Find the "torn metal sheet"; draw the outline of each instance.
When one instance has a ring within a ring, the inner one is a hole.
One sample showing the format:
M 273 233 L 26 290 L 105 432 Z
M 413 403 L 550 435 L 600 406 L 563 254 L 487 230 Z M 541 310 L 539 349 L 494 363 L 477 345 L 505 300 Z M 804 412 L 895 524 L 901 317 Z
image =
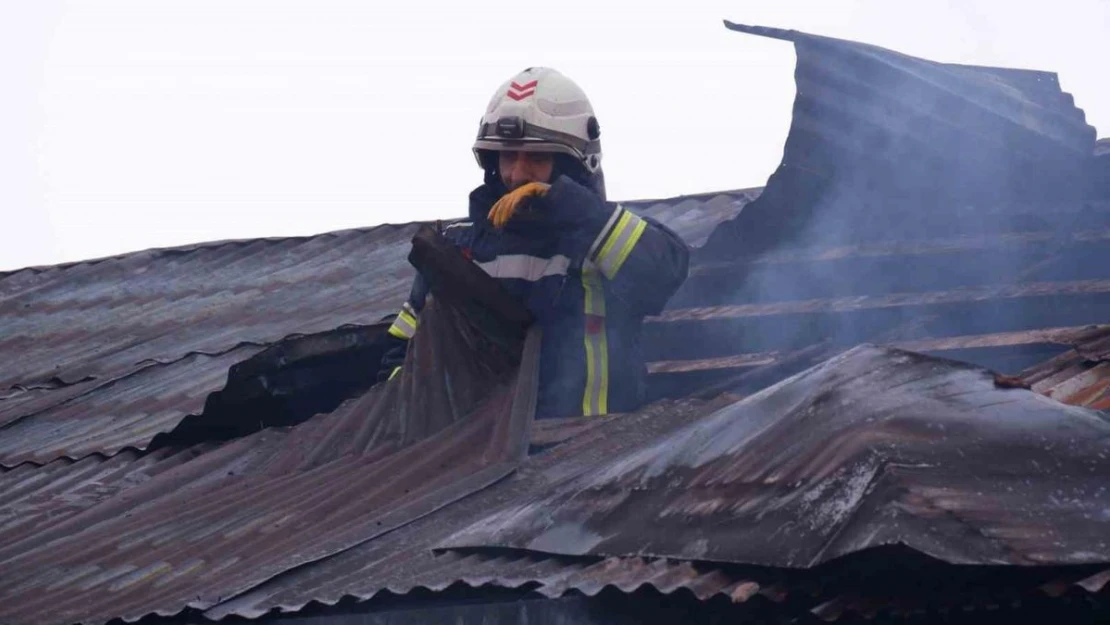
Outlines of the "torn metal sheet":
M 1030 391 L 996 388 L 989 370 L 889 348 L 860 347 L 786 380 L 644 448 L 617 458 L 592 474 L 501 509 L 446 541 L 442 547 L 501 547 L 567 555 L 668 557 L 782 567 L 811 567 L 834 558 L 883 545 L 903 545 L 946 562 L 960 564 L 1070 565 L 1110 562 L 1110 521 L 1102 512 L 1110 506 L 1110 421 L 1095 412 L 1052 402 Z
M 798 58 L 795 73 L 797 92 L 782 161 L 759 198 L 712 234 L 699 257 L 722 260 L 742 255 L 750 257 L 787 245 L 844 244 L 881 240 L 910 240 L 1005 230 L 1049 229 L 1081 211 L 1096 134 L 1053 73 L 937 63 L 870 45 L 791 31 L 725 22 L 728 29 L 791 42 Z M 1051 217 L 1038 210 L 1020 210 L 1048 201 L 1054 208 Z M 1027 215 L 1028 224 L 1012 219 L 1017 214 Z
M 22 572 L 19 578 L 0 585 L 0 621 L 16 625 L 96 624 L 119 618 L 132 621 L 149 614 L 171 615 L 188 608 L 205 609 L 282 573 L 345 550 L 410 523 L 503 478 L 520 462 L 527 450 L 528 429 L 534 410 L 539 334 L 530 332 L 527 339 L 497 340 L 478 332 L 445 297 L 430 299 L 400 377 L 325 415 L 320 415 L 284 433 L 270 429 L 234 441 L 83 510 L 63 522 L 0 546 L 0 570 Z M 67 503 L 63 492 L 29 507 L 0 499 L 0 508 L 14 511 L 9 523 L 26 524 Z M 80 474 L 64 471 L 29 474 L 31 479 L 71 480 Z

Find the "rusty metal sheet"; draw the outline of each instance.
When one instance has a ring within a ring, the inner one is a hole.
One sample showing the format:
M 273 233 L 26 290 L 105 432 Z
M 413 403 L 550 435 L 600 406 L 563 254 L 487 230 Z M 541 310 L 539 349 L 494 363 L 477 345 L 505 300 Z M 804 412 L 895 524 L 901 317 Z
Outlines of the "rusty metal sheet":
M 573 585 L 578 589 L 594 589 L 619 575 L 631 585 L 633 579 L 661 579 L 660 566 L 644 561 L 625 563 L 620 574 L 600 565 L 601 559 L 579 561 L 523 555 L 499 559 L 500 554 L 433 554 L 435 545 L 451 534 L 487 515 L 489 511 L 575 476 L 591 472 L 617 454 L 629 452 L 728 403 L 731 399 L 708 401 L 690 400 L 658 402 L 635 413 L 610 417 L 590 428 L 566 422 L 538 425 L 532 439 L 539 444 L 561 443 L 538 455 L 529 457 L 513 476 L 382 537 L 353 547 L 317 563 L 287 572 L 206 610 L 207 617 L 219 619 L 234 615 L 256 618 L 270 611 L 295 612 L 314 602 L 333 606 L 347 596 L 367 600 L 385 591 L 400 595 L 419 588 L 442 589 L 460 582 L 473 585 L 492 584 L 510 587 L 538 583 L 554 596 Z M 676 565 L 682 572 L 674 577 L 694 584 L 706 595 L 722 591 L 738 580 L 691 575 L 691 569 Z M 553 433 L 568 426 L 577 430 L 567 438 Z
M 722 397 L 709 403 L 691 400 L 661 402 L 631 415 L 617 415 L 588 424 L 586 419 L 537 424 L 532 443 L 556 441 L 560 443 L 549 451 L 529 458 L 513 477 L 386 536 L 278 577 L 206 611 L 207 618 L 221 619 L 233 616 L 256 618 L 269 614 L 298 612 L 312 604 L 335 605 L 345 599 L 369 601 L 384 593 L 402 595 L 418 590 L 442 591 L 459 586 L 528 589 L 551 598 L 574 592 L 592 596 L 609 587 L 630 593 L 646 587 L 665 594 L 683 590 L 702 600 L 724 597 L 733 603 L 759 599 L 788 606 L 794 611 L 828 617 L 835 607 L 837 616 L 855 611 L 866 601 L 876 610 L 898 605 L 920 604 L 923 598 L 939 601 L 943 597 L 959 606 L 968 586 L 977 588 L 977 596 L 991 597 L 1000 589 L 1034 595 L 1041 584 L 1087 585 L 1087 592 L 1100 592 L 1100 569 L 1024 567 L 1019 572 L 1008 566 L 982 570 L 947 566 L 914 554 L 864 553 L 867 563 L 838 561 L 807 572 L 735 566 L 696 560 L 610 556 L 567 557 L 525 550 L 471 549 L 433 553 L 432 548 L 455 529 L 479 521 L 491 510 L 533 499 L 534 494 L 574 479 L 593 475 L 616 457 L 641 450 L 660 439 L 731 404 L 734 400 Z M 933 582 L 930 594 L 920 591 L 924 571 Z M 906 565 L 906 575 L 900 575 L 890 568 L 892 560 Z
M 1053 359 L 1030 368 L 1021 373 L 1020 378 L 1035 391 L 1061 402 L 1101 410 L 1110 410 L 1110 326 L 1093 326 L 1062 335 L 1060 340 L 1069 344 L 1073 349 Z
M 400 527 L 503 478 L 523 458 L 534 408 L 539 334 L 499 341 L 476 330 L 444 296 L 430 301 L 399 378 L 287 431 L 269 429 L 231 442 L 90 507 L 57 524 L 0 546 L 0 571 L 22 571 L 19 579 L 0 585 L 0 621 L 19 625 L 105 622 L 119 617 L 131 621 L 149 614 L 173 615 L 188 607 L 204 609 L 286 571 L 329 556 Z M 13 510 L 10 524 L 29 524 L 54 509 L 67 510 L 67 494 L 45 485 L 46 498 L 30 508 L 0 499 L 0 509 Z M 18 474 L 60 483 L 81 479 L 81 462 L 66 470 Z
M 1110 421 L 1098 413 L 1049 401 L 1030 391 L 997 388 L 989 371 L 969 365 L 887 348 L 859 347 L 758 393 L 653 444 L 618 458 L 587 476 L 497 511 L 446 541 L 442 548 L 500 547 L 569 555 L 670 557 L 782 567 L 808 567 L 869 548 L 900 544 L 951 564 L 1064 565 L 1110 563 L 1110 520 L 1102 513 L 1110 504 Z
M 70 265 L 17 271 L 0 276 L 0 321 L 7 330 L 0 340 L 0 352 L 22 354 L 0 368 L 0 388 L 55 378 L 71 383 L 90 375 L 107 382 L 149 361 L 168 363 L 192 353 L 217 354 L 243 343 L 269 344 L 292 334 L 330 330 L 346 323 L 369 325 L 392 313 L 407 294 L 413 270 L 405 259 L 415 224 L 338 232 L 314 237 L 224 242 L 167 250 L 154 250 Z
M 0 422 L 7 421 L 0 433 L 0 466 L 14 466 L 24 462 L 45 463 L 58 458 L 77 459 L 93 453 L 110 455 L 126 448 L 145 449 L 157 434 L 171 431 L 187 416 L 201 414 L 209 395 L 225 387 L 230 367 L 262 351 L 260 347 L 244 346 L 218 356 L 194 354 L 169 364 L 155 364 L 144 367 L 129 375 L 101 385 L 76 385 L 60 391 L 43 391 L 34 404 L 23 403 L 8 410 L 7 401 L 0 402 Z M 80 393 L 67 398 L 69 388 L 81 389 Z M 18 414 L 15 418 L 4 419 L 11 412 Z
M 181 449 L 163 449 L 145 453 L 129 450 L 111 457 L 89 456 L 75 462 L 63 459 L 41 466 L 27 464 L 0 473 L 0 544 L 6 549 L 14 549 L 28 541 L 42 542 L 80 527 L 86 520 L 81 515 L 96 506 L 193 461 L 217 445 L 207 444 Z

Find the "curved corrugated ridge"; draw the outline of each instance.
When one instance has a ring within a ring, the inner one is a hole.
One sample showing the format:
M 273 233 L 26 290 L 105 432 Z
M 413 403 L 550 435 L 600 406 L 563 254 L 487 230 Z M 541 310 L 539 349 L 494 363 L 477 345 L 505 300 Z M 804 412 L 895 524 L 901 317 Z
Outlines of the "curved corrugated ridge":
M 188 417 L 202 414 L 209 396 L 226 388 L 230 368 L 263 350 L 263 346 L 244 344 L 217 355 L 193 354 L 167 364 L 150 364 L 118 378 L 107 381 L 76 396 L 67 398 L 58 403 L 49 403 L 50 397 L 43 397 L 43 405 L 5 424 L 0 439 L 0 466 L 12 468 L 26 463 L 42 466 L 58 458 L 78 460 L 97 453 L 106 459 L 129 449 L 144 451 L 157 435 L 173 431 Z
M 149 248 L 94 258 L 48 265 L 31 266 L 12 270 L 0 271 L 0 281 L 23 272 L 38 274 L 53 270 L 68 270 L 83 266 L 90 266 L 113 260 L 119 260 L 140 255 L 148 255 L 155 257 L 162 255 L 176 255 L 208 250 L 215 248 L 242 246 L 260 242 L 272 244 L 313 240 L 325 237 L 337 237 L 353 234 L 369 234 L 379 230 L 400 229 L 435 222 L 435 220 L 377 224 L 373 226 L 350 228 L 307 235 L 299 235 L 215 240 L 173 246 Z M 450 223 L 458 219 L 445 219 L 439 221 Z

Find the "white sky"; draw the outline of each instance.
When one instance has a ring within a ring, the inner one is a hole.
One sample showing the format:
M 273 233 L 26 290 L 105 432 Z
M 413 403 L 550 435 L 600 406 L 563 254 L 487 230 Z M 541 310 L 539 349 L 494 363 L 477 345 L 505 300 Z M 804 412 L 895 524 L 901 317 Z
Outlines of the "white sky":
M 469 149 L 481 114 L 494 88 L 526 65 L 552 65 L 586 89 L 601 121 L 607 185 L 612 199 L 647 198 L 762 185 L 781 157 L 793 99 L 793 50 L 790 44 L 727 31 L 721 19 L 864 41 L 933 60 L 1054 70 L 1102 135 L 1110 134 L 1110 0 L 980 0 L 702 0 L 617 2 L 558 0 L 552 2 L 428 0 L 0 0 L 0 270 L 206 240 L 303 234 L 367 225 L 463 215 L 468 191 L 481 180 Z

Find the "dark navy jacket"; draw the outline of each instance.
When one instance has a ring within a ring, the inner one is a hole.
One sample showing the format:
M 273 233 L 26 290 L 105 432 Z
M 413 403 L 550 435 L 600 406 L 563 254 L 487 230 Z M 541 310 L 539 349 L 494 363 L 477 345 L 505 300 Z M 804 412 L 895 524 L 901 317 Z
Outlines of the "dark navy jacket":
M 566 176 L 559 176 L 543 198 L 537 198 L 526 211 L 518 212 L 501 231 L 488 222 L 487 213 L 504 190 L 485 184 L 470 193 L 470 220 L 448 226 L 443 234 L 528 306 L 543 329 L 537 418 L 595 415 L 634 410 L 644 401 L 646 369 L 640 348 L 643 317 L 658 313 L 687 276 L 689 250 L 685 243 L 664 225 L 603 201 L 597 194 Z M 409 299 L 389 330 L 392 336 L 407 340 L 415 332 L 427 290 L 418 276 Z

